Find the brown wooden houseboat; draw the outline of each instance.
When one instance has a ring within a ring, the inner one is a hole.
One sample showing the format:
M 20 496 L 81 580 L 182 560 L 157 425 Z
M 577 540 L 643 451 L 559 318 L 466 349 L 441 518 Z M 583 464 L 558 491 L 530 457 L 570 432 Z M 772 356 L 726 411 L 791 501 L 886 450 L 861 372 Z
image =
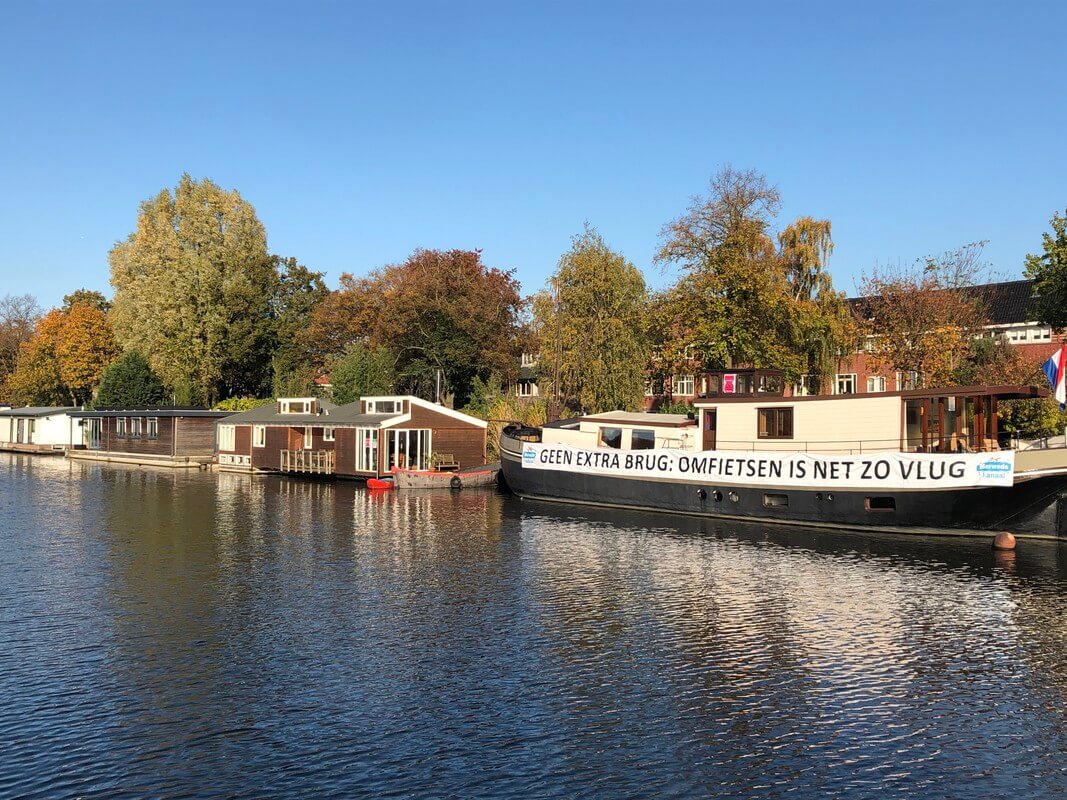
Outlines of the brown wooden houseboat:
M 371 478 L 390 474 L 394 468 L 428 469 L 445 457 L 463 468 L 485 464 L 487 422 L 413 396 L 368 397 L 340 406 L 319 398 L 278 398 L 274 403 L 227 417 L 217 423 L 217 462 L 221 470 L 231 471 L 321 474 L 355 478 Z
M 129 409 L 108 409 L 72 412 L 69 417 L 80 427 L 84 449 L 68 451 L 69 458 L 158 466 L 198 468 L 211 464 L 214 458 L 215 421 L 228 416 L 233 412 L 192 408 L 150 407 Z

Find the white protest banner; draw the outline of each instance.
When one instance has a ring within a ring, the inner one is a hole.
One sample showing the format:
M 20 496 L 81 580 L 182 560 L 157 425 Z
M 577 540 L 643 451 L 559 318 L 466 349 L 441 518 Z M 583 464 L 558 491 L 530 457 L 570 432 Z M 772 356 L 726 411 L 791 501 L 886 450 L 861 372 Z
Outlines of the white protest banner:
M 607 448 L 585 449 L 563 444 L 523 443 L 522 468 L 622 477 L 659 478 L 727 485 L 861 489 L 936 489 L 987 486 L 1012 486 L 1014 470 L 1014 451 L 976 454 L 933 454 L 888 452 L 859 455 L 820 455 L 798 452 L 736 451 L 619 450 Z

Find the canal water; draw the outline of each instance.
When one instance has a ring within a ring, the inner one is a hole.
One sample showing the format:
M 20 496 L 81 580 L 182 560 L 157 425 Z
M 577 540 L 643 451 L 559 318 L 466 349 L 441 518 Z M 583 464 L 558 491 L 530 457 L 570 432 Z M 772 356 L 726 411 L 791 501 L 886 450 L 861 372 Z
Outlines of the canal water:
M 1067 550 L 1052 543 L 1023 542 L 1016 554 L 994 555 L 986 541 L 809 532 L 523 503 L 491 491 L 370 494 L 356 484 L 133 469 L 0 455 L 0 797 L 383 797 L 478 798 L 797 797 L 1062 797 L 1067 791 Z

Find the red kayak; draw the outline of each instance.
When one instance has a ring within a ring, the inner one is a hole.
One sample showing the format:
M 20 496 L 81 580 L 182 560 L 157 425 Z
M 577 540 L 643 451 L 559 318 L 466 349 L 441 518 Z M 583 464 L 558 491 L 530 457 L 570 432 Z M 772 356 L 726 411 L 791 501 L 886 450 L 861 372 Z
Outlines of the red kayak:
M 366 484 L 368 490 L 390 490 L 394 488 L 394 483 L 392 479 L 386 479 L 368 478 Z

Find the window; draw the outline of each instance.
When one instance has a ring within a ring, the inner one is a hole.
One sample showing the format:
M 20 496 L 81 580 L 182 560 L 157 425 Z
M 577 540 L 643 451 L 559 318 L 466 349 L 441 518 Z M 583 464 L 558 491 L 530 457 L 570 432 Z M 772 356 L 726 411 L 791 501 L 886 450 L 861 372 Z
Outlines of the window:
M 150 439 L 158 439 L 158 418 L 147 418 L 147 437 Z
M 332 442 L 335 441 L 334 428 L 330 427 L 323 427 L 323 441 L 328 441 Z
M 1013 328 L 1007 331 L 1007 339 L 1011 342 L 1025 341 L 1026 337 L 1026 330 L 1024 329 Z
M 692 396 L 695 394 L 694 389 L 694 375 L 681 375 L 673 377 L 673 387 L 672 394 L 676 396 Z
M 432 448 L 431 433 L 430 429 L 387 430 L 387 466 L 403 469 L 427 469 Z
M 312 401 L 307 399 L 288 399 L 279 401 L 279 412 L 283 414 L 306 414 L 311 413 Z
M 379 431 L 374 428 L 361 428 L 356 430 L 356 470 L 363 472 L 378 472 L 378 453 Z
M 303 445 L 304 449 L 311 449 L 313 445 L 313 428 L 310 426 L 306 426 L 304 429 L 304 443 Z
M 537 356 L 534 354 L 523 352 L 521 356 L 521 367 L 532 367 L 537 365 Z
M 126 418 L 120 417 L 115 418 L 116 432 L 116 436 L 120 438 L 125 438 L 127 434 L 127 422 Z
M 402 405 L 400 401 L 384 400 L 368 401 L 366 405 L 366 413 L 397 413 L 402 411 Z
M 784 508 L 789 506 L 787 494 L 776 493 L 765 493 L 763 496 L 763 506 L 769 508 Z
M 835 394 L 841 395 L 846 394 L 856 394 L 857 374 L 840 374 L 836 375 L 835 386 Z
M 891 512 L 895 511 L 895 497 L 887 496 L 883 497 L 867 497 L 865 501 L 866 510 L 872 512 Z
M 809 396 L 820 394 L 820 389 L 818 376 L 810 375 L 805 374 L 801 376 L 800 381 L 793 386 L 793 394 L 796 396 Z
M 229 451 L 231 452 L 236 450 L 235 441 L 235 425 L 219 425 L 218 430 L 219 437 L 218 444 L 219 451 Z
M 1044 341 L 1046 342 L 1051 340 L 1051 328 L 1038 328 L 1033 330 L 1033 340 L 1039 342 Z
M 758 410 L 758 439 L 793 439 L 793 408 L 767 408 Z
M 253 426 L 253 446 L 259 448 L 265 447 L 266 441 L 266 426 L 258 425 Z
M 516 385 L 516 395 L 520 397 L 531 397 L 538 396 L 538 389 L 537 385 L 534 381 L 526 380 L 519 380 Z
M 917 371 L 910 371 L 906 372 L 896 372 L 896 385 L 898 391 L 913 390 L 917 388 L 918 380 L 918 375 Z
M 617 449 L 621 448 L 622 442 L 622 429 L 615 427 L 602 427 L 600 430 L 600 444 L 603 446 Z
M 644 391 L 645 397 L 655 397 L 656 395 L 654 383 L 651 381 L 647 381 L 645 384 Z
M 636 450 L 650 450 L 655 448 L 655 430 L 632 430 L 631 449 Z
M 886 392 L 886 378 L 882 376 L 873 376 L 867 378 L 867 393 Z
M 142 418 L 135 417 L 130 420 L 131 424 L 130 433 L 130 438 L 141 438 L 142 434 Z

